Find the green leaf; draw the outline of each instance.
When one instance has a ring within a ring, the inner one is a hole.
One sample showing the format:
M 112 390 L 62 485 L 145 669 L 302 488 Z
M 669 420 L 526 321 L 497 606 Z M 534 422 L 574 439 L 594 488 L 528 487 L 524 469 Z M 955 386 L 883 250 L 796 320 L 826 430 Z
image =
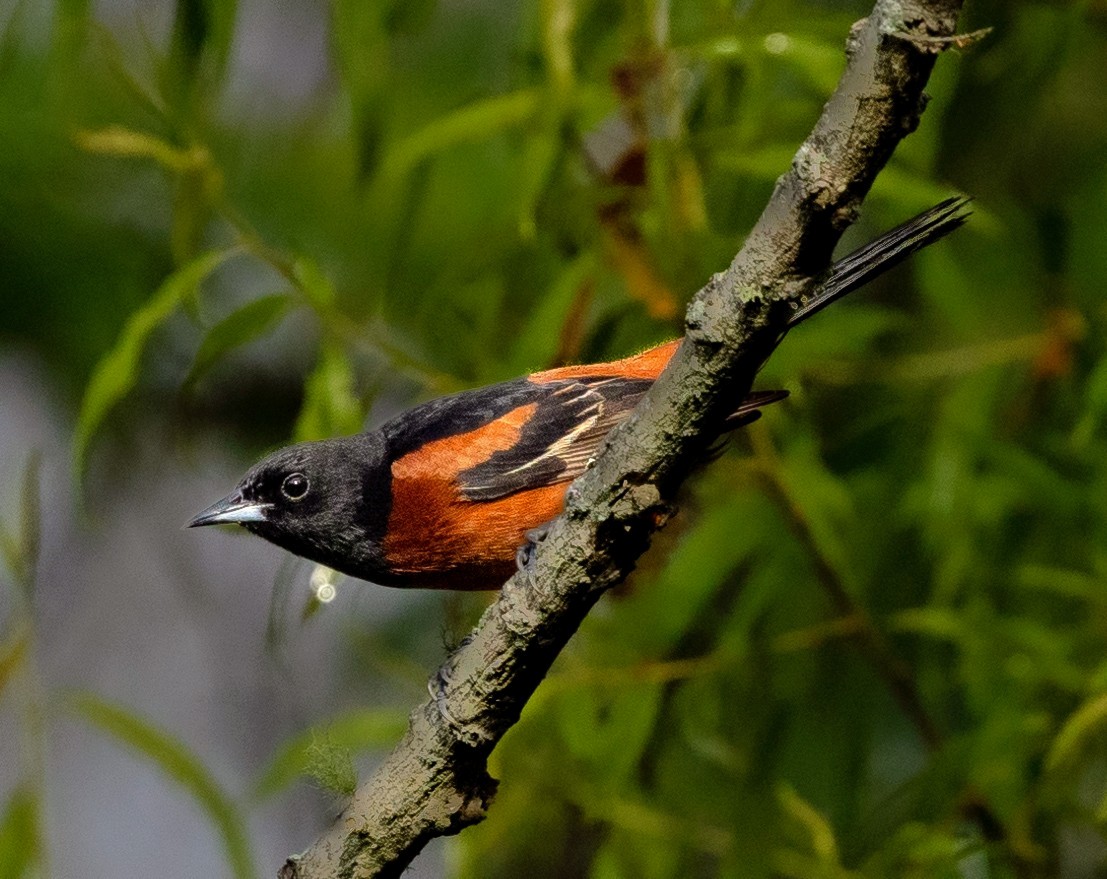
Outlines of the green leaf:
M 1025 589 L 1045 591 L 1069 598 L 1091 602 L 1101 606 L 1107 599 L 1107 592 L 1101 579 L 1083 572 L 1054 566 L 1034 564 L 1026 564 L 1016 569 L 1014 580 L 1015 585 Z
M 287 294 L 273 294 L 252 301 L 235 311 L 213 326 L 202 340 L 189 373 L 184 382 L 186 388 L 191 387 L 213 367 L 228 352 L 266 334 L 276 327 L 293 305 L 293 299 Z
M 524 147 L 523 160 L 520 164 L 516 185 L 519 204 L 519 233 L 521 238 L 527 241 L 535 241 L 538 233 L 537 213 L 543 196 L 564 153 L 565 143 L 555 134 L 561 123 L 559 118 L 553 117 L 544 122 L 551 132 L 549 136 L 530 139 Z
M 1054 772 L 1072 767 L 1078 764 L 1090 746 L 1101 743 L 1103 733 L 1107 726 L 1107 693 L 1100 693 L 1082 704 L 1064 723 L 1054 738 L 1046 755 L 1045 766 L 1047 771 Z
M 306 381 L 304 401 L 294 431 L 296 442 L 322 439 L 334 436 L 356 434 L 362 429 L 364 413 L 355 392 L 355 377 L 353 367 L 346 353 L 341 347 L 329 342 L 324 342 L 317 365 Z
M 1 522 L 0 524 L 0 552 L 3 556 L 5 565 L 11 574 L 19 581 L 20 576 L 21 558 L 20 548 L 18 539 L 8 532 Z
M 23 599 L 29 603 L 32 598 L 35 572 L 39 555 L 41 519 L 39 488 L 41 465 L 41 455 L 36 449 L 28 458 L 23 475 L 22 482 L 19 529 L 15 534 L 0 527 L 0 552 L 17 585 L 23 592 Z
M 905 214 L 917 213 L 949 196 L 949 187 L 899 164 L 888 166 L 879 176 L 872 187 L 871 194 L 874 199 L 894 206 Z
M 839 851 L 832 825 L 818 809 L 802 797 L 791 784 L 782 781 L 778 783 L 776 790 L 777 801 L 783 813 L 793 820 L 798 826 L 803 828 L 810 841 L 810 850 L 817 857 L 819 864 L 839 866 Z
M 904 610 L 891 617 L 893 631 L 908 632 L 940 641 L 946 641 L 962 647 L 976 642 L 980 636 L 974 632 L 970 621 L 960 614 L 949 609 L 934 607 L 923 607 Z
M 905 212 L 918 212 L 949 196 L 949 189 L 897 164 L 886 168 L 873 183 L 872 198 L 892 205 Z M 795 143 L 773 144 L 749 151 L 739 151 L 723 148 L 714 153 L 712 158 L 717 168 L 763 183 L 773 182 L 790 167 L 795 154 Z
M 6 11 L 7 20 L 0 28 L 0 78 L 10 74 L 13 67 L 22 53 L 24 36 L 27 25 L 27 15 L 30 4 L 23 0 L 18 0 L 14 4 L 10 4 Z
M 819 450 L 807 439 L 793 444 L 780 462 L 780 480 L 796 512 L 805 521 L 817 551 L 848 586 L 858 579 L 856 566 L 850 563 L 850 536 L 858 532 L 856 512 L 849 492 L 844 482 L 826 466 L 819 456 Z
M 233 47 L 237 8 L 237 0 L 204 0 L 202 5 L 207 17 L 206 49 L 215 69 L 217 75 L 221 78 L 225 70 Z
M 12 792 L 0 821 L 0 879 L 19 879 L 30 874 L 32 866 L 39 860 L 41 845 L 38 824 L 38 802 L 34 793 L 28 786 L 19 786 Z
M 570 262 L 555 280 L 545 294 L 537 299 L 534 310 L 524 329 L 518 334 L 507 365 L 513 375 L 531 371 L 550 363 L 560 347 L 559 333 L 550 328 L 563 328 L 567 320 L 572 318 L 571 311 L 576 303 L 581 288 L 597 270 L 598 261 L 596 252 L 590 250 L 583 253 Z
M 1085 404 L 1083 417 L 1079 420 L 1073 431 L 1073 443 L 1082 448 L 1088 444 L 1107 413 L 1107 359 L 1102 359 L 1092 370 L 1087 378 L 1084 386 Z
M 99 29 L 99 49 L 108 71 L 120 86 L 125 94 L 144 111 L 160 121 L 168 121 L 168 111 L 160 96 L 146 83 L 130 70 L 127 56 L 116 36 L 106 29 Z
M 332 41 L 335 59 L 349 104 L 351 130 L 357 152 L 359 174 L 363 179 L 374 171 L 386 133 L 385 125 L 390 67 L 390 45 L 384 20 L 388 14 L 386 5 L 349 0 L 334 0 L 331 5 L 332 23 Z
M 283 790 L 299 778 L 307 774 L 312 766 L 312 751 L 322 737 L 328 748 L 339 749 L 355 752 L 392 746 L 406 728 L 406 716 L 402 711 L 386 709 L 359 709 L 335 717 L 324 724 L 307 730 L 291 739 L 279 748 L 258 780 L 252 795 L 254 801 L 264 800 Z
M 661 705 L 661 686 L 646 684 L 611 693 L 586 685 L 558 694 L 556 706 L 558 729 L 569 753 L 574 757 L 589 764 L 602 783 L 616 786 L 632 776 L 644 748 L 648 745 Z
M 84 394 L 74 433 L 74 466 L 78 481 L 83 477 L 90 441 L 111 408 L 132 390 L 137 382 L 141 358 L 149 337 L 172 315 L 179 305 L 204 279 L 234 254 L 236 250 L 223 250 L 205 253 L 188 263 L 168 277 L 145 305 L 131 315 L 115 345 L 97 364 Z
M 554 100 L 560 105 L 571 93 L 575 84 L 573 39 L 578 21 L 577 4 L 574 0 L 546 0 L 539 4 L 542 38 L 541 42 L 547 75 Z M 535 139 L 556 142 L 556 137 Z
M 733 151 L 726 149 L 719 150 L 712 157 L 717 169 L 742 175 L 756 181 L 770 182 L 775 180 L 790 167 L 795 154 L 795 145 L 790 143 L 773 145 L 754 150 Z
M 438 6 L 438 0 L 393 0 L 385 13 L 384 20 L 385 27 L 390 33 L 407 35 L 417 33 L 427 27 L 432 20 Z
M 305 771 L 321 788 L 341 797 L 352 797 L 357 786 L 357 774 L 351 756 L 350 750 L 336 745 L 330 739 L 325 731 L 314 737 L 306 752 L 307 761 Z
M 100 129 L 79 131 L 73 136 L 77 146 L 88 152 L 116 158 L 136 158 L 152 160 L 167 170 L 177 173 L 188 172 L 207 167 L 210 162 L 210 155 L 202 148 L 180 148 L 150 134 L 114 125 Z
M 237 4 L 234 0 L 176 0 L 169 63 L 165 72 L 166 90 L 175 92 L 178 99 L 184 98 L 198 86 L 207 88 L 221 80 L 232 48 Z
M 408 175 L 419 163 L 433 155 L 461 143 L 485 140 L 503 131 L 529 122 L 541 107 L 545 92 L 539 89 L 526 89 L 478 101 L 439 118 L 406 137 L 395 142 L 383 161 L 382 177 L 393 183 L 397 183 Z
M 805 77 L 820 95 L 829 95 L 836 86 L 844 63 L 840 43 L 836 40 L 820 40 L 796 33 L 783 34 L 775 33 L 766 36 L 762 44 L 763 51 L 768 55 L 779 58 Z
M 293 273 L 302 291 L 312 306 L 322 314 L 326 314 L 332 310 L 337 297 L 334 287 L 317 262 L 309 257 L 300 257 L 295 260 L 293 268 Z
M 189 794 L 208 818 L 221 837 L 233 875 L 239 879 L 255 879 L 259 874 L 253 861 L 245 831 L 246 825 L 244 817 L 196 756 L 176 739 L 139 718 L 124 708 L 111 704 L 92 694 L 78 694 L 71 699 L 71 706 L 90 723 L 151 762 Z

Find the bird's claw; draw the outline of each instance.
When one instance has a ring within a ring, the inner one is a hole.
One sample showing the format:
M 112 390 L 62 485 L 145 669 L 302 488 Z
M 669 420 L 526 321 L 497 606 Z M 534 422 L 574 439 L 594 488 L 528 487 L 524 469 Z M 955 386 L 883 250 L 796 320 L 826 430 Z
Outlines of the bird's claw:
M 428 691 L 434 702 L 439 714 L 448 726 L 456 732 L 460 728 L 460 724 L 453 716 L 448 707 L 448 688 L 452 681 L 454 667 L 452 655 L 444 664 L 439 667 L 434 676 L 428 683 Z
M 526 572 L 534 563 L 537 545 L 546 539 L 551 529 L 552 521 L 531 529 L 524 534 L 525 542 L 516 550 L 516 565 L 519 572 Z

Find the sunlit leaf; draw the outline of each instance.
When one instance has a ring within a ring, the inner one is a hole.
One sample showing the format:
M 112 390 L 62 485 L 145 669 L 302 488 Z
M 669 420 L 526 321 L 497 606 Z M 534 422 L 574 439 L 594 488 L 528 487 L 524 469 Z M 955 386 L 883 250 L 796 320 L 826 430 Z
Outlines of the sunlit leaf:
M 89 152 L 117 158 L 136 158 L 151 159 L 170 171 L 177 172 L 191 171 L 210 160 L 206 151 L 190 148 L 178 148 L 154 135 L 116 125 L 96 130 L 81 130 L 74 137 L 79 147 Z
M 576 3 L 571 0 L 542 0 L 539 7 L 541 20 L 542 48 L 548 77 L 554 94 L 560 102 L 572 91 L 574 84 L 573 34 L 578 20 Z M 539 138 L 535 141 L 557 140 L 555 138 Z
M 75 136 L 76 144 L 86 151 L 110 157 L 151 159 L 177 176 L 173 192 L 170 249 L 175 261 L 182 264 L 193 258 L 198 250 L 210 214 L 213 197 L 222 189 L 222 174 L 215 165 L 207 148 L 202 145 L 177 147 L 154 135 L 117 126 L 110 126 L 104 129 L 79 131 Z M 189 295 L 187 303 L 195 309 L 195 304 Z
M 404 711 L 384 709 L 359 709 L 335 717 L 290 739 L 279 748 L 263 771 L 253 791 L 253 800 L 262 800 L 273 796 L 306 774 L 311 766 L 313 745 L 322 737 L 327 746 L 356 753 L 367 750 L 393 746 L 406 729 L 407 719 Z
M 204 162 L 178 176 L 172 195 L 172 218 L 169 237 L 171 254 L 175 265 L 184 265 L 196 257 L 203 247 L 205 231 L 211 218 L 214 199 L 222 187 L 222 176 L 218 170 Z M 183 303 L 191 316 L 196 317 L 199 312 L 199 302 L 198 287 L 194 287 L 184 296 Z
M 810 839 L 811 849 L 820 863 L 837 865 L 839 860 L 838 846 L 835 837 L 833 828 L 827 818 L 797 792 L 793 786 L 781 782 L 777 788 L 777 799 L 783 811 L 806 831 Z
M 294 300 L 287 294 L 275 294 L 254 300 L 233 312 L 211 328 L 202 340 L 184 385 L 188 387 L 193 385 L 230 351 L 263 336 L 275 328 L 292 307 Z
M 1107 585 L 1100 579 L 1084 572 L 1044 565 L 1029 564 L 1018 568 L 1014 583 L 1024 588 L 1050 592 L 1070 598 L 1093 602 L 1099 604 L 1107 603 Z
M 205 253 L 172 274 L 145 304 L 129 318 L 114 346 L 98 363 L 85 390 L 75 428 L 73 460 L 77 478 L 83 477 L 90 442 L 109 411 L 135 387 L 145 346 L 150 337 L 174 312 L 182 301 L 205 279 L 235 253 L 232 249 Z
M 245 817 L 196 756 L 184 745 L 168 733 L 158 729 L 124 708 L 107 702 L 92 694 L 78 694 L 70 700 L 71 706 L 88 722 L 120 743 L 146 759 L 186 791 L 207 817 L 222 840 L 230 869 L 237 879 L 255 879 L 259 874 L 254 863 L 246 833 Z
M 1103 733 L 1107 728 L 1107 693 L 1101 693 L 1086 701 L 1066 719 L 1054 738 L 1046 754 L 1045 767 L 1050 771 L 1072 768 L 1084 758 L 1089 747 L 1094 745 L 1101 747 Z
M 953 610 L 936 607 L 924 607 L 901 611 L 895 615 L 892 621 L 896 630 L 918 634 L 939 640 L 946 640 L 956 644 L 965 645 L 974 639 L 971 621 Z

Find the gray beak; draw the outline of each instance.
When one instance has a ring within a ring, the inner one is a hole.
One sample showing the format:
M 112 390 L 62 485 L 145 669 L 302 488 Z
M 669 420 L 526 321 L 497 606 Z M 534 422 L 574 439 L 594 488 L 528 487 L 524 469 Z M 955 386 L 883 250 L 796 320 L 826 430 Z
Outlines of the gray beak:
M 220 524 L 241 524 L 266 520 L 266 510 L 272 505 L 252 502 L 244 500 L 240 492 L 236 492 L 217 502 L 197 515 L 187 523 L 186 527 L 195 527 Z

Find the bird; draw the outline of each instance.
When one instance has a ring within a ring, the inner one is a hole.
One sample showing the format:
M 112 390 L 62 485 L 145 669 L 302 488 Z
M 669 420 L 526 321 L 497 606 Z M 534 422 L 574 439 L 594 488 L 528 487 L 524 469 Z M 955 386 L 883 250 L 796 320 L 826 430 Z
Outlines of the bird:
M 373 429 L 354 435 L 298 444 L 280 449 L 251 467 L 231 493 L 194 517 L 185 527 L 235 524 L 295 554 L 345 574 L 385 586 L 469 590 L 498 588 L 515 571 L 521 546 L 562 511 L 568 485 L 588 468 L 611 430 L 626 419 L 678 349 L 679 337 L 619 361 L 556 368 L 425 402 Z M 832 264 L 811 295 L 795 304 L 787 324 L 789 329 L 965 223 L 968 197 L 949 198 Z M 785 391 L 752 391 L 737 405 L 725 426 L 738 428 L 756 419 L 763 408 L 788 396 Z

